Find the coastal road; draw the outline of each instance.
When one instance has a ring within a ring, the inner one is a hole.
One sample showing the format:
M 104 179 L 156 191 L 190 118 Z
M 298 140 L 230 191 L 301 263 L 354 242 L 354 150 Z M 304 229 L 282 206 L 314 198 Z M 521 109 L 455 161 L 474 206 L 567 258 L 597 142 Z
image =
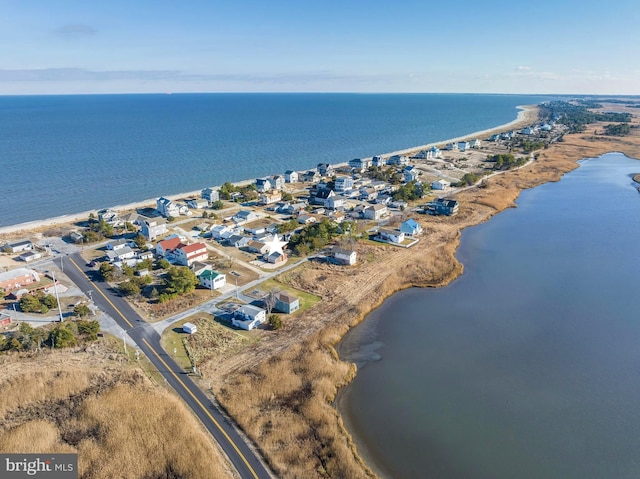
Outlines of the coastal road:
M 256 454 L 240 435 L 235 427 L 209 399 L 187 374 L 163 349 L 160 344 L 160 336 L 126 301 L 110 288 L 108 284 L 98 279 L 98 273 L 86 267 L 85 262 L 78 253 L 63 258 L 65 274 L 83 291 L 93 290 L 92 299 L 100 309 L 111 316 L 125 331 L 179 395 L 188 404 L 222 449 L 243 479 L 271 479 L 272 477 Z M 188 445 L 184 445 L 188 451 Z

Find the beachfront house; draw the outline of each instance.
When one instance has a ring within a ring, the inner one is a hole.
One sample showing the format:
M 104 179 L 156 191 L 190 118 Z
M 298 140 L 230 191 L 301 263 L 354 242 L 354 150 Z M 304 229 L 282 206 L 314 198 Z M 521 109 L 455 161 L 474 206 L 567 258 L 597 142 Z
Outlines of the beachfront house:
M 450 151 L 457 151 L 458 149 L 458 143 L 453 142 L 451 143 L 447 143 L 445 146 L 445 150 Z
M 458 142 L 458 150 L 462 152 L 463 152 L 469 149 L 470 147 L 470 145 L 468 141 L 460 141 L 462 142 Z
M 481 145 L 481 140 L 477 139 L 474 139 L 470 141 L 470 147 L 473 148 L 479 148 L 483 145 Z
M 384 157 L 380 156 L 374 156 L 372 159 L 372 166 L 377 167 L 381 167 L 386 165 L 388 160 Z
M 431 183 L 431 186 L 432 190 L 445 190 L 449 188 L 451 184 L 450 182 L 442 179 L 439 179 Z
M 401 223 L 399 230 L 405 234 L 405 235 L 414 236 L 421 234 L 422 228 L 420 224 L 414 219 L 411 218 Z
M 435 146 L 434 146 L 428 150 L 429 155 L 430 154 L 429 158 L 432 159 L 442 158 L 442 151 L 438 148 Z
M 312 183 L 316 183 L 320 181 L 321 177 L 321 176 L 317 171 L 313 170 L 309 170 L 302 175 L 302 180 L 303 182 Z
M 272 188 L 272 187 L 271 183 L 268 178 L 258 178 L 255 183 L 257 191 L 260 193 L 269 192 Z
M 163 216 L 167 218 L 170 217 L 174 217 L 182 215 L 188 215 L 192 214 L 188 211 L 188 207 L 185 205 L 181 205 L 175 202 L 164 197 L 160 197 L 156 202 L 156 210 Z
M 274 309 L 280 312 L 287 314 L 291 314 L 298 310 L 300 306 L 299 298 L 292 294 L 287 292 L 280 292 L 276 294 Z
M 8 253 L 22 253 L 22 252 L 34 250 L 35 246 L 30 240 L 25 239 L 5 244 L 2 249 Z
M 324 177 L 329 177 L 334 175 L 335 174 L 335 170 L 333 166 L 333 165 L 326 163 L 321 163 L 317 165 L 317 170 L 320 175 Z
M 210 188 L 206 188 L 201 191 L 201 197 L 205 200 L 211 203 L 218 201 L 219 201 L 219 191 L 216 189 L 209 187 Z
M 283 176 L 279 175 L 272 175 L 267 178 L 269 181 L 273 190 L 282 190 L 284 187 L 285 182 L 285 178 Z
M 103 209 L 98 211 L 98 220 L 108 224 L 114 227 L 121 227 L 125 225 L 125 222 L 119 215 L 116 211 L 109 209 Z
M 299 181 L 299 175 L 297 171 L 289 170 L 287 170 L 284 175 L 285 182 L 288 183 L 295 183 Z
M 202 209 L 207 207 L 209 202 L 205 199 L 201 198 L 189 198 L 186 200 L 186 204 L 189 208 L 196 209 Z
M 409 164 L 409 157 L 405 155 L 392 155 L 387 161 L 387 165 L 405 166 Z
M 246 330 L 251 330 L 258 326 L 266 321 L 266 310 L 252 305 L 244 305 L 234 312 L 231 321 L 234 326 Z
M 357 172 L 361 173 L 366 171 L 371 165 L 372 167 L 372 159 L 367 159 L 357 158 L 349 161 L 349 167 L 356 170 Z

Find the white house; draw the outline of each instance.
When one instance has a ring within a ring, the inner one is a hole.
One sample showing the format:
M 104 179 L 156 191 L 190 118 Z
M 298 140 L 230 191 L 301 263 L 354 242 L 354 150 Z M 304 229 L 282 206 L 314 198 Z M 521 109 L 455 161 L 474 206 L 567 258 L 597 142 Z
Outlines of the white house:
M 337 196 L 332 196 L 326 200 L 325 205 L 327 208 L 331 209 L 335 209 L 344 208 L 346 203 L 346 199 L 345 197 L 340 195 L 335 195 Z
M 150 218 L 142 221 L 141 226 L 141 232 L 146 239 L 150 241 L 154 239 L 167 233 L 168 230 L 165 218 Z
M 401 231 L 397 229 L 380 229 L 378 232 L 378 236 L 381 240 L 389 242 L 398 244 L 403 242 L 405 238 L 405 234 Z
M 109 209 L 98 210 L 98 219 L 114 227 L 119 227 L 124 226 L 125 222 L 118 214 L 116 211 Z
M 106 253 L 106 256 L 109 262 L 122 262 L 135 257 L 136 256 L 136 252 L 128 246 L 125 246 L 114 251 L 109 249 Z
M 415 236 L 419 235 L 422 231 L 422 227 L 415 219 L 409 219 L 403 222 L 402 222 L 399 229 L 406 235 Z
M 215 290 L 220 288 L 226 285 L 226 275 L 218 272 L 217 271 L 205 270 L 198 276 L 199 284 L 203 287 L 208 289 Z
M 472 141 L 471 139 L 470 146 L 472 148 L 480 148 L 481 146 L 481 140 L 477 139 L 473 139 Z
M 252 210 L 240 210 L 232 218 L 234 222 L 239 223 L 244 223 L 258 219 L 260 216 Z
M 413 166 L 408 166 L 403 170 L 404 180 L 404 181 L 408 183 L 412 181 L 416 181 L 418 178 L 419 171 Z
M 169 252 L 182 244 L 181 238 L 177 236 L 174 236 L 158 242 L 156 245 L 156 252 L 159 256 L 166 257 Z
M 435 146 L 431 147 L 428 152 L 430 154 L 430 158 L 442 158 L 442 151 L 438 148 Z
M 379 167 L 385 166 L 387 163 L 387 159 L 381 156 L 374 156 L 372 159 L 372 166 Z
M 245 305 L 236 310 L 232 318 L 232 323 L 233 325 L 242 329 L 249 330 L 253 329 L 266 321 L 266 310 L 250 305 Z
M 282 200 L 282 195 L 280 191 L 274 191 L 272 192 L 266 192 L 261 194 L 259 198 L 262 205 L 268 205 L 273 204 L 278 202 Z
M 116 251 L 127 246 L 131 246 L 128 240 L 124 238 L 120 238 L 122 239 L 113 240 L 107 243 L 106 248 L 109 250 Z
M 333 176 L 335 171 L 333 165 L 325 163 L 321 163 L 317 165 L 317 172 L 322 176 Z
M 445 149 L 449 151 L 456 151 L 458 148 L 458 143 L 448 143 L 447 145 L 446 143 Z
M 431 183 L 431 188 L 434 190 L 445 190 L 450 187 L 451 183 L 445 180 L 441 179 L 440 179 Z
M 340 264 L 348 265 L 352 265 L 356 264 L 357 258 L 357 251 L 353 250 L 334 247 L 332 250 L 332 256 L 335 261 Z
M 162 216 L 167 217 L 175 217 L 180 215 L 180 206 L 175 202 L 164 197 L 159 197 L 156 202 L 156 209 Z
M 353 159 L 348 162 L 349 166 L 350 167 L 358 171 L 359 172 L 363 172 L 367 170 L 371 165 L 372 167 L 372 159 L 368 159 L 356 158 L 357 159 Z
M 462 152 L 463 152 L 469 149 L 470 147 L 470 146 L 469 142 L 465 141 L 460 141 L 462 142 L 458 142 L 458 150 Z
M 29 262 L 42 258 L 42 253 L 38 251 L 27 251 L 18 256 L 18 260 L 20 260 L 28 263 Z
M 227 225 L 219 224 L 221 225 L 216 225 L 211 228 L 210 232 L 213 239 L 220 240 L 229 238 L 235 231 Z
M 186 200 L 186 203 L 189 208 L 196 209 L 202 209 L 207 207 L 208 205 L 208 200 L 201 198 L 190 198 Z
M 285 172 L 284 177 L 286 183 L 295 183 L 299 181 L 299 175 L 297 171 L 289 170 Z
M 387 164 L 390 165 L 405 166 L 409 164 L 409 157 L 405 155 L 393 155 L 387 160 Z
M 343 192 L 352 189 L 354 186 L 354 182 L 352 177 L 346 176 L 338 176 L 335 181 L 335 191 L 339 192 Z
M 3 247 L 3 251 L 10 253 L 21 253 L 26 251 L 30 251 L 34 249 L 34 244 L 29 240 L 21 240 L 19 241 L 5 244 Z
M 383 216 L 387 214 L 387 206 L 382 204 L 375 204 L 365 208 L 363 211 L 363 216 L 365 219 L 378 220 L 382 218 Z
M 214 202 L 219 200 L 219 194 L 218 190 L 208 187 L 210 188 L 206 188 L 201 191 L 201 197 L 206 200 L 210 202 Z
M 169 256 L 177 263 L 184 266 L 190 266 L 197 261 L 204 261 L 208 259 L 208 252 L 205 244 L 200 242 L 187 245 L 181 245 L 171 251 L 168 256 Z

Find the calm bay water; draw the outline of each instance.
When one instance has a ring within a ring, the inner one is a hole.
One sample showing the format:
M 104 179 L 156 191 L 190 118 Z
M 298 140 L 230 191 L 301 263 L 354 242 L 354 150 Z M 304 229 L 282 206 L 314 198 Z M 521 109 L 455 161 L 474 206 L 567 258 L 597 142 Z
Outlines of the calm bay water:
M 231 181 L 237 181 L 284 172 L 288 169 L 300 170 L 312 168 L 321 162 L 337 163 L 425 144 L 493 127 L 516 119 L 516 105 L 539 103 L 547 98 L 536 96 L 500 95 L 362 94 L 176 94 L 172 95 L 100 95 L 0 97 L 0 172 L 4 199 L 0 204 L 0 226 L 4 226 L 194 190 Z
M 522 193 L 518 206 L 464 232 L 457 258 L 466 265 L 464 274 L 448 287 L 436 290 L 412 289 L 396 294 L 347 335 L 340 346 L 341 357 L 358 362 L 361 367 L 353 383 L 345 389 L 340 408 L 354 434 L 368 455 L 384 474 L 394 478 L 475 479 L 534 479 L 569 478 L 634 479 L 640 477 L 640 281 L 640 197 L 629 175 L 640 171 L 640 162 L 617 154 L 611 154 L 588 160 L 557 183 L 546 184 Z

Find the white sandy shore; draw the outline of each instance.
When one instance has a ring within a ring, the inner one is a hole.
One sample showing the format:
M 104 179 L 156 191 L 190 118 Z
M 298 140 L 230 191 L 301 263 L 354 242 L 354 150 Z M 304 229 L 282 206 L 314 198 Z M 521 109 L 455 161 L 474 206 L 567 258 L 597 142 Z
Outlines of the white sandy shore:
M 486 137 L 496 133 L 526 125 L 535 122 L 536 118 L 531 116 L 536 109 L 535 105 L 517 106 L 519 111 L 516 119 L 503 125 L 454 138 L 383 154 L 380 156 L 404 155 L 437 146 L 469 139 Z M 87 219 L 90 213 L 97 210 L 90 210 L 74 214 L 70 214 L 56 217 L 0 227 L 0 235 L 24 234 L 30 231 L 70 224 Z M 155 207 L 156 198 L 115 206 L 109 208 L 118 211 L 129 211 L 144 207 Z M 164 196 L 170 199 L 175 200 L 187 197 L 199 197 L 202 190 L 196 190 L 191 192 Z M 243 180 L 233 184 L 240 186 L 250 183 L 254 180 Z M 345 166 L 347 162 L 335 164 L 334 166 Z

